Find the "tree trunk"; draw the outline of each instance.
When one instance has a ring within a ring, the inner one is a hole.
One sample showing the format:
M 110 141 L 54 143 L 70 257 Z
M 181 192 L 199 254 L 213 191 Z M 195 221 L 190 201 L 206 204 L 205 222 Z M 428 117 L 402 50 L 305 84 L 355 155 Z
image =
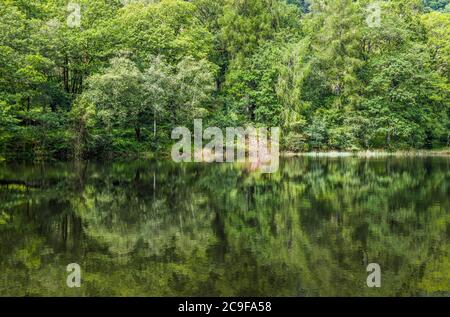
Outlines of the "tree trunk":
M 68 59 L 67 54 L 65 57 L 63 69 L 63 76 L 64 88 L 67 93 L 69 93 L 69 74 L 68 63 Z
M 141 140 L 141 130 L 138 126 L 136 129 L 135 127 L 135 133 L 136 139 L 139 143 Z
M 54 103 L 53 99 L 50 104 L 50 107 L 52 112 L 56 112 L 57 108 L 57 105 L 55 101 Z

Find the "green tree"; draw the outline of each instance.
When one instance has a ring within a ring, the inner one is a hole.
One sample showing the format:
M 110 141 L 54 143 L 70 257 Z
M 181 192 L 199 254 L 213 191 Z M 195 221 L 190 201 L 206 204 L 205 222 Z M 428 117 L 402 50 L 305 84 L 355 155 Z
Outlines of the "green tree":
M 92 101 L 97 107 L 99 117 L 109 126 L 116 124 L 124 126 L 129 124 L 134 127 L 136 140 L 141 141 L 141 128 L 148 111 L 152 109 L 142 102 L 142 84 L 144 80 L 144 76 L 136 66 L 130 60 L 123 57 L 111 59 L 111 65 L 107 68 L 103 74 L 95 75 L 88 79 L 89 90 L 86 93 Z

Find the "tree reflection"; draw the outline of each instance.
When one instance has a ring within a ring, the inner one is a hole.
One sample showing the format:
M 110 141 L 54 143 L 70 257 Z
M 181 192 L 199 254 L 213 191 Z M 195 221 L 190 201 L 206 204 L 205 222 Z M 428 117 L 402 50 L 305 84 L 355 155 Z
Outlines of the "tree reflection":
M 0 295 L 165 295 L 304 296 L 319 295 L 323 296 L 362 295 L 370 296 L 449 295 L 449 207 L 450 161 L 445 158 L 328 159 L 324 158 L 283 159 L 279 173 L 260 175 L 234 165 L 215 165 L 177 164 L 145 161 L 101 166 L 93 163 L 34 167 L 0 167 L 0 244 L 1 260 Z M 81 289 L 70 289 L 65 286 L 65 264 L 77 262 L 83 268 Z M 382 267 L 382 288 L 369 290 L 366 285 L 366 266 L 374 261 Z

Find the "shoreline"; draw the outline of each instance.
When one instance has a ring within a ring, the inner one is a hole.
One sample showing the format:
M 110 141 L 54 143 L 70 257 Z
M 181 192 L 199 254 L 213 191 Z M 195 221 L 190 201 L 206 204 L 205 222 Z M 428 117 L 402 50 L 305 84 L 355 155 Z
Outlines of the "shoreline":
M 413 150 L 393 151 L 379 150 L 357 151 L 353 152 L 349 151 L 331 151 L 302 152 L 280 151 L 280 158 L 306 157 L 321 158 L 343 158 L 347 157 L 366 158 L 400 157 L 450 157 L 450 148 L 438 150 Z M 161 160 L 170 159 L 169 153 L 160 153 L 156 155 L 154 153 L 144 152 L 128 155 L 115 155 L 103 158 L 79 159 L 70 158 L 64 159 L 59 159 L 47 158 L 34 160 L 20 159 L 6 159 L 0 156 L 0 164 L 23 163 L 53 163 L 76 162 L 110 162 L 125 161 L 148 160 L 152 159 Z
M 366 158 L 379 157 L 450 157 L 450 149 L 443 149 L 441 150 L 414 150 L 394 151 L 390 152 L 385 150 L 379 150 L 357 151 L 353 152 L 349 151 L 328 151 L 306 152 L 283 152 L 279 155 L 284 158 L 297 157 L 326 157 L 330 158 L 347 157 L 362 157 Z

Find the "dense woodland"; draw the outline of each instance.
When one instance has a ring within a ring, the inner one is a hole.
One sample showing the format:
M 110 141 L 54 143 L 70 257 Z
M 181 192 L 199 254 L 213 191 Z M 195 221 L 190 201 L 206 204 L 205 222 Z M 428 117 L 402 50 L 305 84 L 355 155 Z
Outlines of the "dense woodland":
M 450 0 L 401 0 L 381 1 L 381 26 L 372 28 L 367 22 L 369 0 L 160 0 L 73 0 L 81 6 L 80 27 L 73 26 L 74 13 L 66 0 L 0 0 L 0 160 L 55 160 L 105 158 L 166 153 L 171 144 L 170 133 L 175 126 L 192 126 L 194 118 L 203 118 L 205 125 L 222 127 L 254 125 L 259 126 L 280 126 L 282 130 L 282 149 L 292 151 L 388 149 L 426 149 L 447 147 L 450 141 Z

